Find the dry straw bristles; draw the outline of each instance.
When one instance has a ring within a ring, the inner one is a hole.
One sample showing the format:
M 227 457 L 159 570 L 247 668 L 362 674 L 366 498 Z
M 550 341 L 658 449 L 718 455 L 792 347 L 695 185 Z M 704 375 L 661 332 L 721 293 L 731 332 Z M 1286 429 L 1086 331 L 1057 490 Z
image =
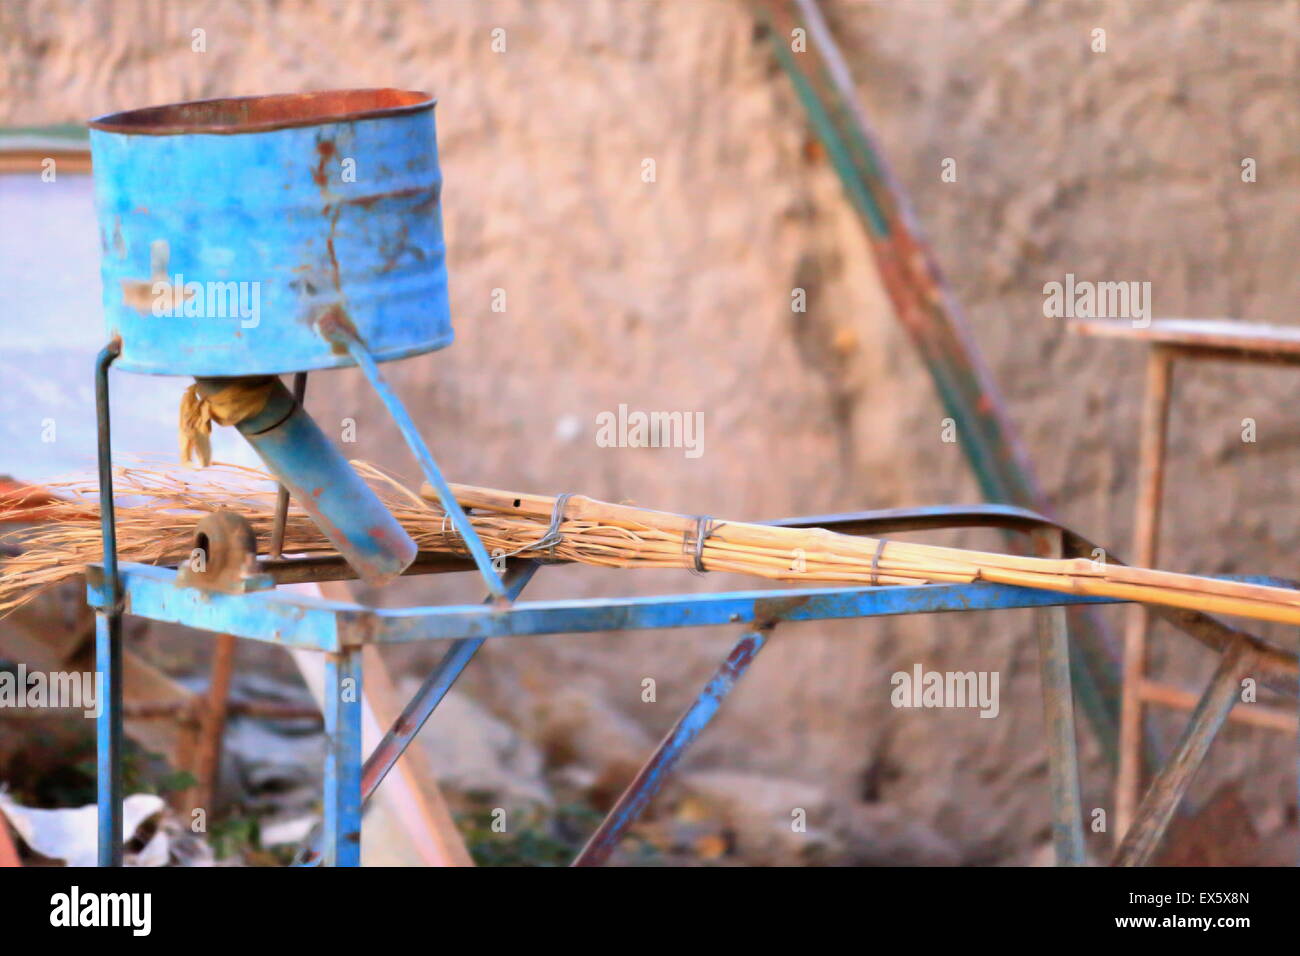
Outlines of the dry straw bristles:
M 874 585 L 987 581 L 1083 595 L 1109 597 L 1300 625 L 1300 591 L 1076 559 L 1051 560 L 838 534 L 822 529 L 793 529 L 726 521 L 700 522 L 697 518 L 608 503 L 576 495 L 564 499 L 562 521 L 555 514 L 556 498 L 454 484 L 453 490 L 491 554 L 523 555 L 609 567 L 696 568 L 733 572 L 812 586 L 839 584 Z M 131 466 L 116 470 L 118 548 L 120 561 L 175 565 L 188 556 L 197 516 L 222 507 L 248 519 L 264 552 L 274 521 L 276 486 L 266 474 L 232 465 L 216 465 L 200 473 Z M 20 553 L 4 560 L 0 586 L 0 613 L 7 612 L 101 558 L 95 482 L 81 479 L 44 486 L 61 500 L 42 508 L 43 523 L 9 532 L 2 540 Z M 418 494 L 369 464 L 354 462 L 422 551 L 466 555 L 467 550 L 428 489 Z M 332 547 L 304 513 L 291 506 L 285 532 L 285 553 L 332 553 Z M 0 522 L 22 521 L 21 502 L 0 511 Z

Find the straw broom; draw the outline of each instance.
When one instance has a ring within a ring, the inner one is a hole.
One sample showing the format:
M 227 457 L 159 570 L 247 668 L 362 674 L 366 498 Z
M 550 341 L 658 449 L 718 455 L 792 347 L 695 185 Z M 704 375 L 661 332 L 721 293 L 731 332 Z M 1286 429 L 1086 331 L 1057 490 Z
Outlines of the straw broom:
M 705 570 L 723 570 L 810 583 L 861 583 L 972 582 L 980 580 L 1090 596 L 1108 597 L 1300 625 L 1300 591 L 1090 561 L 1086 559 L 1043 559 L 838 534 L 822 529 L 795 529 L 724 521 L 711 529 L 699 552 Z M 565 517 L 579 524 L 628 530 L 636 533 L 637 547 L 620 555 L 622 567 L 649 562 L 657 566 L 694 567 L 694 553 L 684 553 L 683 542 L 693 541 L 700 525 L 697 518 L 608 503 L 575 495 L 565 502 Z M 453 484 L 452 490 L 461 506 L 495 514 L 551 520 L 555 498 Z M 423 488 L 422 495 L 432 499 L 431 489 Z M 569 522 L 559 527 L 566 536 Z
M 1300 625 L 1300 592 L 1076 559 L 1051 560 L 838 534 L 822 529 L 800 529 L 721 521 L 710 523 L 699 551 L 700 567 L 816 586 L 826 584 L 879 585 L 987 581 L 1083 595 L 1115 598 Z M 552 528 L 557 498 L 455 484 L 452 490 L 492 554 L 531 556 L 609 567 L 695 568 L 698 518 L 614 504 L 576 495 L 566 498 L 562 519 Z M 173 565 L 189 557 L 195 523 L 201 514 L 222 506 L 247 518 L 260 542 L 268 542 L 274 519 L 276 491 L 270 477 L 255 470 L 218 464 L 198 474 L 138 467 L 117 469 L 115 487 L 127 502 L 116 509 L 120 560 Z M 6 613 L 102 557 L 94 482 L 86 479 L 45 486 L 59 498 L 42 508 L 46 523 L 0 537 L 22 551 L 0 565 L 0 613 Z M 468 551 L 427 488 L 418 494 L 367 463 L 353 462 L 423 551 L 466 555 Z M 285 552 L 333 553 L 333 548 L 305 514 L 291 506 L 286 525 Z M 0 504 L 0 523 L 22 519 L 22 501 Z

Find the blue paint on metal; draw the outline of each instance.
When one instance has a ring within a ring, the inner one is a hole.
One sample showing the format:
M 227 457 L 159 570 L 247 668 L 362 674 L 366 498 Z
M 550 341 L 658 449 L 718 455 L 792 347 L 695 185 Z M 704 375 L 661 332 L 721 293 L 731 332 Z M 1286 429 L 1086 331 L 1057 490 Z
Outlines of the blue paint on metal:
M 175 570 L 136 564 L 123 564 L 121 569 L 127 613 L 207 630 L 297 647 L 326 651 L 369 643 L 401 643 L 419 640 L 503 637 L 738 624 L 762 627 L 782 620 L 802 621 L 939 612 L 1041 607 L 1055 604 L 1123 603 L 1106 599 L 987 583 L 867 588 L 797 589 L 529 602 L 509 606 L 467 605 L 397 608 L 373 608 L 278 591 L 265 591 L 233 595 L 175 586 Z M 100 608 L 106 597 L 101 566 L 88 567 L 88 602 Z
M 361 768 L 362 742 L 362 682 L 361 651 L 349 650 L 338 654 L 330 654 L 326 657 L 323 711 L 325 721 L 326 751 L 324 768 L 323 861 L 326 866 L 360 866 L 362 813 Z
M 261 412 L 236 426 L 282 484 L 363 580 L 377 587 L 393 579 L 409 566 L 417 554 L 417 545 L 287 389 L 275 379 L 270 400 Z M 210 385 L 220 388 L 225 383 L 215 382 Z
M 314 326 L 325 315 L 351 324 L 380 362 L 443 348 L 452 342 L 440 200 L 442 181 L 436 146 L 433 100 L 425 94 L 392 90 L 357 90 L 176 104 L 101 117 L 89 124 L 102 254 L 103 302 L 110 334 L 122 338 L 121 368 L 136 372 L 217 377 L 280 373 L 351 365 L 350 356 L 331 347 Z M 178 275 L 185 286 L 171 298 L 184 300 L 175 316 L 154 314 L 155 293 L 172 288 Z M 218 301 L 233 291 L 250 310 L 256 294 L 256 316 L 217 314 Z
M 992 584 L 982 583 L 884 588 L 802 589 L 518 603 L 509 609 L 489 609 L 473 606 L 377 610 L 368 638 L 383 644 L 442 638 L 519 636 L 738 624 L 760 627 L 779 620 L 804 621 L 938 612 L 1040 607 L 1052 604 L 1117 603 L 1111 600 Z
M 176 587 L 176 571 L 146 565 L 124 564 L 121 568 L 125 607 L 128 613 L 154 620 L 181 624 L 203 630 L 316 651 L 337 651 L 343 646 L 339 638 L 340 624 L 352 620 L 358 612 L 365 613 L 365 609 L 353 604 L 275 591 L 257 592 L 243 595 L 204 591 L 196 588 Z M 109 598 L 101 565 L 87 566 L 87 601 L 93 608 L 104 608 Z
M 123 719 L 122 706 L 121 615 L 100 611 L 96 616 L 96 668 L 100 681 L 99 713 L 96 720 L 97 764 L 97 862 L 100 867 L 122 866 L 124 840 L 122 762 Z
M 1095 603 L 1123 603 L 1114 600 L 986 583 L 902 587 L 798 589 L 493 605 L 376 609 L 273 591 L 231 595 L 175 586 L 175 570 L 128 563 L 118 568 L 126 612 L 203 629 L 333 653 L 325 713 L 330 740 L 327 775 L 326 858 L 345 865 L 359 859 L 360 810 L 363 800 L 359 705 L 336 695 L 350 675 L 359 679 L 359 645 L 446 638 L 462 641 L 432 680 L 430 693 L 412 707 L 427 716 L 484 638 L 493 637 L 647 629 L 744 622 L 754 628 L 666 740 L 627 797 L 628 805 L 608 823 L 611 834 L 631 821 L 658 788 L 666 772 L 707 723 L 765 639 L 761 635 L 778 622 Z M 103 566 L 88 568 L 88 601 L 101 611 L 113 605 Z M 408 741 L 415 731 L 400 722 L 391 735 Z M 110 758 L 100 766 L 102 778 L 121 762 Z M 101 789 L 101 807 L 112 785 Z M 100 635 L 99 648 L 114 646 Z M 101 745 L 101 755 L 113 753 L 113 747 Z M 112 723 L 100 720 L 101 731 Z
M 363 808 L 371 798 L 388 773 L 420 732 L 437 707 L 484 643 L 482 638 L 455 641 L 366 760 L 361 772 Z M 512 600 L 520 594 L 541 566 L 532 561 L 513 567 L 506 575 L 507 596 Z M 295 865 L 310 865 L 321 862 L 321 834 L 318 828 L 305 843 L 295 861 Z M 489 595 L 487 602 L 496 600 Z
M 483 644 L 482 637 L 455 641 L 368 758 L 363 771 L 363 789 L 365 800 L 370 797 L 428 720 Z M 507 597 L 514 601 L 541 567 L 537 562 L 531 561 L 510 570 L 506 576 Z M 490 596 L 483 603 L 490 603 L 496 599 Z
M 487 551 L 441 473 L 430 451 L 400 399 L 384 379 L 375 361 L 363 343 L 345 331 L 340 331 L 340 337 L 384 403 L 418 462 L 426 479 L 434 489 L 446 513 L 468 549 L 492 596 L 505 600 L 505 588 Z
M 740 639 L 689 708 L 679 719 L 628 787 L 574 862 L 574 866 L 594 866 L 603 864 L 631 824 L 637 819 L 660 790 L 685 751 L 711 721 L 735 685 L 767 642 L 769 634 L 763 631 L 748 632 Z
M 111 428 L 108 374 L 121 349 L 115 339 L 98 354 L 95 371 L 95 386 L 97 425 L 97 458 L 104 563 L 102 569 L 101 600 L 96 617 L 95 664 L 101 680 L 99 710 L 96 720 L 97 798 L 97 862 L 100 867 L 121 866 L 124 840 L 122 762 L 123 749 L 122 678 L 121 656 L 122 588 L 116 549 L 115 509 L 112 486 L 111 451 Z
M 774 623 L 911 614 L 1045 607 L 1057 605 L 1126 603 L 1118 600 L 988 583 L 858 588 L 796 589 L 527 602 L 507 606 L 461 605 L 397 608 L 375 608 L 278 591 L 265 591 L 234 595 L 175 586 L 175 570 L 139 564 L 123 564 L 121 570 L 127 612 L 148 618 L 295 647 L 327 651 L 369 643 L 400 643 L 423 640 L 503 637 L 738 624 L 764 627 Z M 88 603 L 97 609 L 107 605 L 102 565 L 88 566 Z

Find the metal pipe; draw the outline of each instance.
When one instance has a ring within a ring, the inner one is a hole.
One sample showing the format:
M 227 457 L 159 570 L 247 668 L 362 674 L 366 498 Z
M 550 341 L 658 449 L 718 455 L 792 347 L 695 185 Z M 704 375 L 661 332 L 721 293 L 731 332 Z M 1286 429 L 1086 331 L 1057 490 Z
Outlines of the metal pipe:
M 1029 532 L 1036 527 L 1055 527 L 1063 532 L 1065 557 L 1093 557 L 1102 552 L 1109 564 L 1126 564 L 1114 551 L 1098 548 L 1096 544 L 1053 520 L 1022 508 L 993 504 L 980 504 L 885 510 L 791 518 L 767 523 L 785 527 L 823 527 L 840 533 L 877 535 L 886 531 L 921 530 L 962 527 L 992 527 Z M 1260 683 L 1276 692 L 1292 698 L 1297 697 L 1297 681 L 1300 674 L 1296 654 L 1248 632 L 1228 626 L 1218 619 L 1199 611 L 1154 605 L 1148 611 L 1219 654 L 1236 641 L 1247 641 L 1258 654 Z M 1249 581 L 1271 586 L 1297 588 L 1296 582 L 1276 577 L 1251 575 Z M 1076 657 L 1075 690 L 1082 701 L 1087 699 L 1081 683 L 1089 674 L 1080 668 Z M 1078 645 L 1077 640 L 1072 646 L 1072 658 Z M 1238 576 L 1224 576 L 1230 579 L 1247 580 Z
M 769 627 L 744 634 L 686 712 L 682 715 L 637 774 L 575 860 L 572 866 L 596 866 L 604 864 L 631 824 L 635 822 L 664 784 L 668 775 L 679 761 L 686 750 L 710 722 L 730 692 L 768 640 L 771 631 Z
M 755 10 L 769 29 L 772 48 L 844 188 L 848 201 L 863 223 L 872 256 L 896 316 L 928 370 L 946 414 L 954 420 L 962 449 L 986 499 L 1029 506 L 1046 513 L 1049 509 L 991 375 L 978 350 L 959 307 L 921 230 L 909 197 L 893 173 L 857 95 L 851 70 L 816 0 L 756 0 Z M 1118 645 L 1099 616 L 1082 609 L 1074 614 L 1077 692 L 1108 760 L 1115 760 L 1120 692 Z M 808 42 L 805 51 L 793 52 L 789 38 L 795 28 L 803 30 Z
M 1237 643 L 1223 654 L 1207 688 L 1169 759 L 1157 774 L 1143 799 L 1116 855 L 1115 866 L 1142 866 L 1148 864 L 1159 846 L 1167 827 L 1208 751 L 1219 729 L 1225 722 L 1240 693 L 1239 681 L 1255 663 L 1254 652 L 1243 643 Z
M 1039 612 L 1038 640 L 1044 712 L 1044 730 L 1049 759 L 1049 777 L 1051 800 L 1053 842 L 1057 866 L 1083 866 L 1086 861 L 1080 791 L 1079 768 L 1069 654 L 1067 613 L 1064 606 L 1049 606 Z M 1055 530 L 1042 530 L 1033 533 L 1035 549 L 1040 557 L 1059 558 L 1062 552 L 1062 533 Z
M 368 800 L 419 732 L 484 642 L 485 638 L 468 638 L 455 641 L 366 760 L 362 775 L 363 799 Z M 507 572 L 504 579 L 507 598 L 516 599 L 540 567 L 539 563 L 530 561 Z M 491 603 L 494 599 L 490 596 L 482 603 Z
M 397 577 L 415 558 L 417 546 L 371 488 L 357 474 L 347 460 L 279 380 L 271 378 L 271 395 L 262 411 L 238 423 L 236 427 L 336 549 L 368 584 L 382 585 Z M 198 379 L 200 391 L 209 395 L 230 383 L 225 379 Z
M 424 725 L 484 642 L 484 638 L 469 638 L 455 641 L 367 758 L 361 772 L 361 788 L 363 809 L 386 776 L 414 740 Z M 504 579 L 508 597 L 512 600 L 518 597 L 540 567 L 537 561 L 513 565 L 507 572 Z M 295 860 L 295 865 L 310 865 L 321 859 L 320 844 L 321 834 L 318 829 L 309 838 Z M 493 603 L 496 599 L 489 595 L 482 603 Z
M 361 857 L 361 827 L 362 673 L 360 648 L 346 648 L 342 652 L 326 654 L 323 709 L 325 722 L 326 752 L 324 770 L 323 857 L 325 866 L 359 866 Z
M 100 867 L 122 866 L 124 842 L 122 764 L 123 749 L 121 624 L 122 618 L 122 590 L 118 570 L 111 451 L 110 405 L 108 379 L 109 368 L 120 353 L 121 343 L 116 337 L 98 355 L 95 372 L 97 431 L 97 452 L 103 555 L 105 605 L 96 609 L 95 665 L 102 681 L 100 712 L 96 720 L 97 758 L 97 862 Z
M 505 588 L 487 551 L 441 473 L 431 453 L 401 401 L 383 377 L 374 359 L 361 341 L 352 333 L 339 329 L 327 330 L 343 342 L 387 408 L 420 465 L 426 479 L 434 489 L 444 510 L 469 551 L 491 594 L 500 601 L 507 600 Z

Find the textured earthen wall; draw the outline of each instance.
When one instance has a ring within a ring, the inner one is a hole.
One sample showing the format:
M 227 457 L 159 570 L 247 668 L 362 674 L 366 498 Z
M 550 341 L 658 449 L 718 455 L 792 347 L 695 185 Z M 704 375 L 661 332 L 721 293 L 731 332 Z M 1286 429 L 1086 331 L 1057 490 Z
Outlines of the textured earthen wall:
M 975 500 L 977 493 L 957 446 L 940 441 L 942 409 L 880 291 L 861 233 L 749 11 L 741 2 L 152 3 L 8 2 L 0 13 L 0 119 L 13 125 L 63 122 L 157 101 L 343 86 L 399 85 L 436 92 L 457 345 L 388 368 L 455 480 L 549 492 L 569 490 L 676 510 L 751 518 L 827 510 Z M 1300 289 L 1296 88 L 1300 7 L 1295 3 L 829 3 L 831 19 L 896 172 L 908 188 L 1047 490 L 1066 519 L 1094 538 L 1128 551 L 1142 360 L 1129 346 L 1073 340 L 1042 313 L 1042 285 L 1072 272 L 1084 279 L 1152 281 L 1156 313 L 1291 322 Z M 1034 650 L 1027 613 L 789 627 L 778 634 L 687 765 L 758 773 L 809 785 L 865 832 L 891 830 L 906 860 L 937 840 L 966 862 L 1028 857 L 1046 836 L 1046 792 Z M 1164 564 L 1183 571 L 1297 573 L 1295 377 L 1288 373 L 1209 366 L 1178 374 Z M 557 700 L 573 687 L 658 736 L 729 647 L 730 634 L 682 632 L 507 642 L 488 649 L 463 685 L 526 734 L 546 741 Z M 1280 827 L 1295 743 L 1265 732 L 1229 730 L 1196 792 L 1240 776 L 1261 827 Z M 888 675 L 920 661 L 928 668 L 1002 672 L 1002 716 L 893 710 Z M 705 413 L 705 451 L 597 448 L 595 416 L 618 407 Z M 357 418 L 359 454 L 412 474 L 414 469 L 356 374 L 319 375 L 309 403 L 323 420 Z M 733 586 L 737 581 L 548 569 L 534 588 L 538 597 Z M 1158 664 L 1195 687 L 1211 665 L 1204 652 L 1168 636 L 1157 643 Z M 472 581 L 406 583 L 385 601 L 472 596 Z M 1086 769 L 1085 804 L 1109 807 L 1108 781 L 1093 754 Z M 1240 442 L 1242 418 L 1258 420 L 1258 443 Z M 808 290 L 808 313 L 791 313 L 792 288 Z M 657 679 L 658 703 L 640 701 L 642 678 Z M 1258 161 L 1258 182 L 1240 181 L 1242 157 Z M 1107 29 L 1107 52 L 1089 50 L 1093 28 Z M 957 159 L 957 183 L 940 181 L 943 159 Z M 206 53 L 191 52 L 192 29 L 206 30 Z M 493 289 L 506 290 L 506 312 L 491 311 Z M 493 29 L 505 29 L 506 51 L 492 50 Z M 655 160 L 655 182 L 642 181 L 644 159 Z

